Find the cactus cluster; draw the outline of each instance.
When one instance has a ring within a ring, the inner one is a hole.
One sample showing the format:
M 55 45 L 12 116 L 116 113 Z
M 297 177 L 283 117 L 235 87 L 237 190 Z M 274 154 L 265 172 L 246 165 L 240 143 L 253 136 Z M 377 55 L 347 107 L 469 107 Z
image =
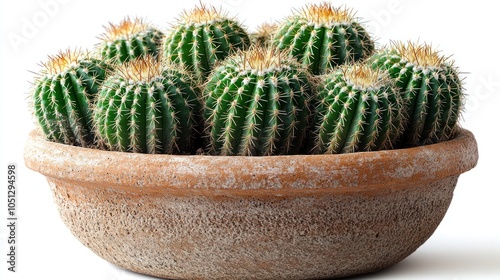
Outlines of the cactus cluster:
M 464 100 L 462 81 L 454 63 L 426 44 L 398 43 L 376 50 L 374 42 L 351 8 L 324 3 L 309 4 L 297 10 L 277 24 L 262 24 L 255 33 L 248 32 L 240 22 L 220 9 L 202 4 L 182 13 L 167 31 L 162 31 L 139 18 L 126 17 L 120 24 L 109 24 L 93 52 L 67 51 L 51 57 L 35 80 L 32 95 L 34 115 L 47 140 L 73 145 L 126 152 L 154 153 L 265 156 L 303 153 L 312 154 L 361 152 L 417 146 L 448 140 L 454 135 Z

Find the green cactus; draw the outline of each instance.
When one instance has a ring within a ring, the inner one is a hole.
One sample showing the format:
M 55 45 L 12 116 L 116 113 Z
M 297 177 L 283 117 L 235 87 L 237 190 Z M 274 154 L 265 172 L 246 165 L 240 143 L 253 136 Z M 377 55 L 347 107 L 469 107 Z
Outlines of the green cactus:
M 203 5 L 196 7 L 192 10 L 183 13 L 177 23 L 166 38 L 164 44 L 164 56 L 166 60 L 173 64 L 178 65 L 193 72 L 193 73 L 200 83 L 204 82 L 217 61 L 222 60 L 236 50 L 249 48 L 250 40 L 247 33 L 235 19 L 230 19 L 222 11 L 210 6 Z
M 97 136 L 103 145 L 111 150 L 144 153 L 193 154 L 193 140 L 196 136 L 196 130 L 201 123 L 199 95 L 190 82 L 190 78 L 186 73 L 157 61 L 153 56 L 144 56 L 118 66 L 116 73 L 108 78 L 104 83 L 97 100 L 94 115 Z
M 441 55 L 428 44 L 420 44 L 394 42 L 392 46 L 373 55 L 369 62 L 375 68 L 387 70 L 400 90 L 404 100 L 408 118 L 406 129 L 402 138 L 402 142 L 409 146 L 425 145 L 447 140 L 452 137 L 456 129 L 463 101 L 463 89 L 458 70 L 449 59 Z
M 321 3 L 308 5 L 283 21 L 276 32 L 274 39 L 274 43 L 280 50 L 288 50 L 290 54 L 295 57 L 314 74 L 324 74 L 329 70 L 339 65 L 353 63 L 367 58 L 374 52 L 374 43 L 367 32 L 354 16 L 352 10 L 343 7 L 335 8 L 329 3 Z
M 92 131 L 92 117 L 91 108 L 100 85 L 103 81 L 109 68 L 105 63 L 90 57 L 87 53 L 77 50 L 60 51 L 56 56 L 49 56 L 48 62 L 43 64 L 44 68 L 39 76 L 35 79 L 32 97 L 35 118 L 47 139 L 55 142 L 86 147 L 91 146 L 95 140 Z
M 108 27 L 106 27 L 106 32 L 99 37 L 102 41 L 99 46 L 99 51 L 104 58 L 112 61 L 117 64 L 120 64 L 130 60 L 136 58 L 149 54 L 150 55 L 157 56 L 161 48 L 162 41 L 164 36 L 162 32 L 148 24 L 142 18 L 136 18 L 132 19 L 127 17 L 117 25 L 110 23 Z
M 393 148 L 401 133 L 404 120 L 404 111 L 402 98 L 395 89 L 393 82 L 384 71 L 373 70 L 367 65 L 356 64 L 349 66 L 343 66 L 327 75 L 323 75 L 318 85 L 318 92 L 316 102 L 317 106 L 314 119 L 315 124 L 314 135 L 313 153 L 325 153 L 329 154 L 379 150 Z
M 307 71 L 301 68 L 296 60 L 287 56 L 275 49 L 266 49 L 260 46 L 256 46 L 246 51 L 241 51 L 225 60 L 223 64 L 215 69 L 207 83 L 203 95 L 206 106 L 204 115 L 207 122 L 206 126 L 210 141 L 208 153 L 218 155 L 270 155 L 298 153 L 303 144 L 310 114 L 309 102 L 311 91 Z

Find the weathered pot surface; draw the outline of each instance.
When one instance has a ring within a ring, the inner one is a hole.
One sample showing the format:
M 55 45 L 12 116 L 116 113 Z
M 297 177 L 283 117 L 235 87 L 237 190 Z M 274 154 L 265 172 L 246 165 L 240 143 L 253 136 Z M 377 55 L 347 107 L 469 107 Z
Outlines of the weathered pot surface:
M 478 159 L 477 145 L 472 133 L 462 129 L 454 139 L 437 144 L 408 149 L 337 155 L 311 155 L 256 157 L 230 157 L 151 155 L 102 151 L 75 147 L 48 142 L 35 132 L 31 133 L 25 149 L 25 162 L 28 167 L 45 175 L 51 187 L 63 221 L 80 241 L 109 262 L 130 270 L 159 277 L 179 279 L 311 279 L 341 277 L 376 271 L 399 262 L 413 252 L 430 237 L 446 213 L 459 175 L 475 166 Z

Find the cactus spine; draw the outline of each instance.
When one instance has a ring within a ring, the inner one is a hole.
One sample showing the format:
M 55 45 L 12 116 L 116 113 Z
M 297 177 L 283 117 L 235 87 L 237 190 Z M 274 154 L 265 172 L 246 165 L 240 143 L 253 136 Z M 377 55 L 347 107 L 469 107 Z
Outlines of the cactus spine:
M 373 67 L 387 70 L 398 86 L 404 99 L 408 118 L 402 142 L 410 146 L 424 145 L 447 140 L 454 134 L 463 102 L 463 95 L 462 82 L 458 74 L 458 70 L 448 58 L 442 56 L 429 45 L 425 44 L 421 45 L 410 43 L 393 43 L 391 48 L 383 50 L 374 55 L 370 60 Z
M 115 25 L 111 23 L 106 28 L 106 32 L 100 36 L 101 42 L 99 49 L 101 54 L 105 59 L 109 59 L 118 64 L 149 54 L 150 55 L 157 56 L 164 36 L 162 32 L 146 23 L 143 19 L 139 18 L 132 19 L 126 16 L 119 24 Z
M 308 77 L 305 70 L 301 69 L 297 62 L 275 49 L 265 49 L 257 45 L 246 52 L 240 52 L 226 60 L 220 67 L 216 68 L 208 81 L 204 91 L 204 97 L 206 105 L 204 114 L 207 121 L 207 130 L 210 140 L 209 153 L 219 155 L 271 155 L 297 153 L 303 144 L 310 113 L 309 107 L 310 89 Z
M 342 7 L 338 8 L 332 7 L 331 3 L 322 3 L 320 4 L 311 4 L 306 6 L 282 22 L 276 33 L 274 40 L 274 44 L 283 50 L 288 50 L 290 54 L 295 57 L 314 74 L 322 74 L 339 65 L 351 63 L 367 58 L 374 52 L 374 43 L 367 32 L 356 19 L 352 10 Z
M 35 79 L 32 99 L 35 117 L 42 131 L 49 140 L 61 143 L 86 147 L 92 145 L 94 139 L 92 131 L 92 117 L 91 108 L 100 84 L 105 79 L 106 73 L 109 69 L 103 62 L 89 57 L 86 52 L 66 50 L 61 52 L 54 56 L 49 56 L 49 60 L 45 64 L 40 76 Z
M 392 81 L 385 72 L 373 70 L 368 66 L 356 64 L 351 66 L 343 66 L 335 71 L 323 76 L 318 86 L 318 91 L 316 103 L 314 142 L 313 153 L 344 153 L 385 149 L 392 148 L 401 133 L 404 114 L 402 99 L 395 89 Z
M 145 56 L 119 66 L 115 74 L 106 80 L 99 95 L 94 113 L 97 134 L 105 146 L 112 150 L 145 153 L 192 153 L 194 148 L 191 146 L 199 116 L 200 105 L 198 95 L 191 85 L 187 74 L 158 62 L 151 56 Z
M 167 37 L 164 43 L 164 58 L 172 64 L 176 64 L 193 72 L 195 76 L 200 82 L 204 82 L 217 61 L 222 60 L 234 51 L 240 49 L 246 49 L 250 44 L 250 39 L 246 32 L 236 20 L 228 18 L 222 11 L 210 6 L 202 5 L 191 10 L 183 13 L 178 22 Z
M 264 23 L 260 25 L 259 25 L 254 33 L 252 33 L 249 35 L 253 44 L 255 45 L 270 46 L 272 43 L 272 39 L 276 30 L 278 26 L 276 24 L 270 23 Z

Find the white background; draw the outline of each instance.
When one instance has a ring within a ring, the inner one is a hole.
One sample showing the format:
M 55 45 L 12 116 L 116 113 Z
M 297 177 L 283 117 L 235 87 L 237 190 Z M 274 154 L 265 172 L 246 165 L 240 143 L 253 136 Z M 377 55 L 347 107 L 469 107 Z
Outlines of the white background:
M 124 271 L 99 258 L 75 239 L 60 220 L 47 183 L 41 175 L 26 168 L 23 161 L 23 146 L 28 133 L 34 127 L 26 103 L 33 75 L 28 71 L 39 71 L 38 63 L 45 61 L 48 55 L 57 53 L 60 49 L 81 47 L 91 49 L 98 41 L 97 36 L 104 31 L 103 26 L 109 22 L 118 23 L 125 15 L 145 17 L 159 27 L 168 28 L 184 7 L 188 9 L 199 2 L 190 0 L 176 1 L 105 1 L 32 0 L 28 1 L 0 1 L 0 97 L 1 173 L 0 220 L 0 279 L 67 279 L 124 280 L 153 278 Z M 354 8 L 381 45 L 387 44 L 390 40 L 418 40 L 431 43 L 447 55 L 452 55 L 466 79 L 468 102 L 461 122 L 463 127 L 473 131 L 479 144 L 480 159 L 476 168 L 460 177 L 452 203 L 446 216 L 432 237 L 412 255 L 397 265 L 378 273 L 361 277 L 357 279 L 500 279 L 500 231 L 499 226 L 500 202 L 500 185 L 494 178 L 499 169 L 498 149 L 500 74 L 498 27 L 500 22 L 495 1 L 440 1 L 369 0 L 363 1 L 334 1 L 335 5 L 345 3 Z M 302 7 L 304 1 L 236 0 L 207 1 L 223 8 L 240 19 L 251 30 L 263 22 L 279 20 L 289 14 L 292 8 Z M 6 172 L 8 163 L 17 163 L 18 189 L 17 273 L 7 272 L 7 239 Z

